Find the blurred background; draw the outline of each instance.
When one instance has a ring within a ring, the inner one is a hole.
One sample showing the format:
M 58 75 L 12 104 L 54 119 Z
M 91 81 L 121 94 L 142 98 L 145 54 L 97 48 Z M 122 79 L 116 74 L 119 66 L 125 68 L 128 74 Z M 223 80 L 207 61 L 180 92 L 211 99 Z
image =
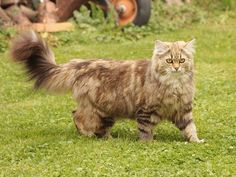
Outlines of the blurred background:
M 75 40 L 78 42 L 88 42 L 90 39 L 103 42 L 118 41 L 116 42 L 128 40 L 135 41 L 151 34 L 156 34 L 164 32 L 177 30 L 191 25 L 195 23 L 205 24 L 210 20 L 214 22 L 223 24 L 228 18 L 235 18 L 236 0 L 0 0 L 0 50 L 3 51 L 7 48 L 7 39 L 11 38 L 16 31 L 32 29 L 36 31 L 45 33 L 43 36 L 49 39 L 55 46 L 61 43 L 65 43 L 74 39 L 72 36 L 80 36 Z M 48 32 L 60 32 L 62 31 L 69 31 L 69 33 L 63 34 L 63 39 L 57 40 L 58 37 L 48 35 Z

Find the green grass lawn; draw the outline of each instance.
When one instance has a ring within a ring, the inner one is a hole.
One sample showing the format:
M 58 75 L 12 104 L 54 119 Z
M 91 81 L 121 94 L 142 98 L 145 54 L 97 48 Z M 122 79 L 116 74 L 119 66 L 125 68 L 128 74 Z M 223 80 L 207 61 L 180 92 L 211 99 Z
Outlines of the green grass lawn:
M 197 49 L 195 62 L 196 70 L 196 84 L 197 88 L 194 105 L 194 115 L 200 138 L 205 138 L 206 144 L 194 144 L 186 143 L 176 128 L 169 123 L 162 123 L 156 128 L 154 141 L 149 143 L 142 143 L 137 140 L 136 122 L 126 121 L 116 123 L 112 130 L 113 139 L 107 140 L 78 136 L 70 112 L 77 106 L 69 94 L 59 95 L 33 91 L 32 83 L 28 82 L 21 67 L 10 62 L 7 53 L 0 54 L 0 176 L 10 177 L 15 176 L 169 176 L 236 176 L 236 20 L 228 17 L 223 23 L 207 22 L 203 24 L 198 24 L 176 31 L 150 35 L 137 41 L 100 43 L 92 40 L 85 43 L 72 43 L 54 49 L 57 62 L 62 63 L 77 57 L 90 58 L 137 59 L 150 58 L 155 39 L 168 40 L 190 40 L 195 37 L 197 41 Z M 80 39 L 79 35 L 74 40 Z

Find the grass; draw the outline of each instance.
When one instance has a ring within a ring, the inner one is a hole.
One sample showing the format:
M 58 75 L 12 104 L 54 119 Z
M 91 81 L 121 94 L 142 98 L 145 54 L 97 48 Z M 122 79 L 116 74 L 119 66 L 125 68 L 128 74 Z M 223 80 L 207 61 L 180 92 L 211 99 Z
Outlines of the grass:
M 124 176 L 236 176 L 236 82 L 236 22 L 234 17 L 223 14 L 216 21 L 209 20 L 203 24 L 195 24 L 176 31 L 168 31 L 157 34 L 153 33 L 135 42 L 127 40 L 123 42 L 112 41 L 104 43 L 91 39 L 82 43 L 74 42 L 62 45 L 54 49 L 58 64 L 73 58 L 92 58 L 135 59 L 150 58 L 155 39 L 168 40 L 189 40 L 193 38 L 197 38 L 196 69 L 196 91 L 194 115 L 200 138 L 204 138 L 207 142 L 203 144 L 194 144 L 186 143 L 176 128 L 169 123 L 162 123 L 155 130 L 155 141 L 148 143 L 142 143 L 137 140 L 136 123 L 128 120 L 116 123 L 112 130 L 113 139 L 106 140 L 93 138 L 89 138 L 77 135 L 71 116 L 71 111 L 77 106 L 69 94 L 56 95 L 43 92 L 33 92 L 32 83 L 27 83 L 21 67 L 10 62 L 7 53 L 0 53 L 0 140 L 0 176 Z M 56 36 L 59 40 L 64 36 L 72 36 L 75 41 L 80 38 L 79 33 L 63 33 Z

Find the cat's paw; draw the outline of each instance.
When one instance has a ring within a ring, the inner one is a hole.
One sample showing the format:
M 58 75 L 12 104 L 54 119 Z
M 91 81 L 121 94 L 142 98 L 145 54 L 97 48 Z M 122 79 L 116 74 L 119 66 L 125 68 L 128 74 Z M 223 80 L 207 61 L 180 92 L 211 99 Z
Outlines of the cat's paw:
M 199 140 L 198 139 L 197 143 L 205 143 L 205 140 L 203 139 Z
M 199 140 L 201 139 L 192 139 L 188 142 L 199 143 L 205 143 L 205 140 L 203 139 Z
M 142 142 L 148 142 L 153 141 L 153 135 L 141 135 L 143 134 L 139 135 L 139 141 Z

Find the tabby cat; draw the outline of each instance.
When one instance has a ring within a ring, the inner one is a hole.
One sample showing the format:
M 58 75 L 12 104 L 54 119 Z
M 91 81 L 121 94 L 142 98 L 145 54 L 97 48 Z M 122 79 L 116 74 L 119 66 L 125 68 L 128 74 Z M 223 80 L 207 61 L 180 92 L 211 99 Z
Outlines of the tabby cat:
M 140 140 L 153 140 L 153 127 L 163 120 L 169 120 L 177 126 L 187 140 L 191 142 L 204 142 L 198 138 L 195 125 L 193 120 L 192 111 L 194 91 L 193 68 L 194 40 L 187 42 L 180 41 L 174 42 L 166 42 L 156 41 L 152 58 L 151 60 L 123 61 L 101 60 L 89 60 L 75 59 L 65 64 L 60 65 L 56 64 L 53 52 L 49 49 L 47 44 L 42 40 L 40 36 L 33 32 L 30 32 L 22 34 L 13 41 L 11 49 L 12 58 L 16 61 L 24 64 L 30 79 L 35 80 L 35 88 L 43 88 L 49 91 L 72 91 L 74 99 L 78 102 L 78 108 L 72 112 L 75 124 L 79 132 L 88 136 L 109 137 L 111 128 L 119 117 L 126 117 L 137 120 Z

